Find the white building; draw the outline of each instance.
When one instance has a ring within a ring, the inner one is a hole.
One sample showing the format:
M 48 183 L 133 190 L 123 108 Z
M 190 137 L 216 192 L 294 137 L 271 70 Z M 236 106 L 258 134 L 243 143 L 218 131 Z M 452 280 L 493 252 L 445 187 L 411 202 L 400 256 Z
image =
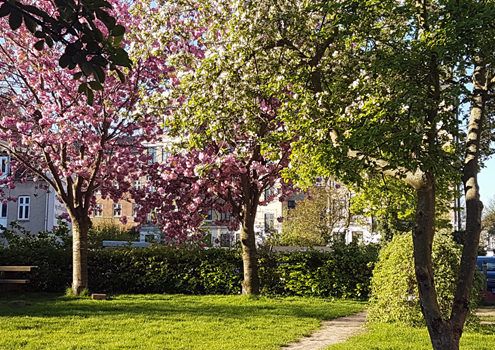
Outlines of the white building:
M 65 208 L 57 198 L 54 190 L 45 182 L 40 180 L 36 182 L 34 177 L 28 177 L 27 180 L 17 181 L 14 188 L 10 188 L 5 185 L 0 189 L 0 226 L 7 229 L 14 221 L 27 231 L 35 233 L 42 231 L 51 231 L 57 224 L 57 220 L 60 215 L 66 212 Z M 5 154 L 0 155 L 1 177 L 4 178 L 9 174 L 9 156 Z

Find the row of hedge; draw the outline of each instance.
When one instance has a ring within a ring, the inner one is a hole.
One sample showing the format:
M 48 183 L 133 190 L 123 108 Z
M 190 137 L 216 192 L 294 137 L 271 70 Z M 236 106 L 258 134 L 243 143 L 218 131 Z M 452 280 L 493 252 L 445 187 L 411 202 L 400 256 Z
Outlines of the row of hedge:
M 161 246 L 147 248 L 98 249 L 90 251 L 88 259 L 89 279 L 89 287 L 91 291 L 113 293 L 173 293 L 196 294 L 236 294 L 241 292 L 242 268 L 242 261 L 238 250 L 187 248 L 180 248 Z M 368 298 L 373 266 L 377 259 L 377 248 L 373 246 L 343 245 L 336 245 L 332 252 L 318 252 L 314 251 L 290 253 L 275 253 L 263 250 L 259 252 L 260 274 L 263 294 L 354 298 Z M 33 239 L 14 242 L 7 248 L 0 248 L 0 265 L 35 265 L 40 267 L 30 275 L 32 282 L 29 287 L 31 290 L 55 292 L 65 290 L 71 283 L 71 248 L 66 244 L 60 243 L 55 239 L 46 236 Z

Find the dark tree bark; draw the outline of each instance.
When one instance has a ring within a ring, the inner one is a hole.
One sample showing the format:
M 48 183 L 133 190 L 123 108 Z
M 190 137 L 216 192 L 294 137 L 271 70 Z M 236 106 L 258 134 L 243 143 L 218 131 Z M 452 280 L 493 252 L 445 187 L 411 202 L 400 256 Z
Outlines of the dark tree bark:
M 473 79 L 474 95 L 473 97 L 468 126 L 468 132 L 466 144 L 466 152 L 463 171 L 463 182 L 465 194 L 466 208 L 466 229 L 463 246 L 462 257 L 455 295 L 451 315 L 451 319 L 456 347 L 458 349 L 464 325 L 469 309 L 470 292 L 472 288 L 476 266 L 476 260 L 481 231 L 481 218 L 483 205 L 480 199 L 479 189 L 477 176 L 479 172 L 480 145 L 485 115 L 485 109 L 488 98 L 489 82 L 487 78 L 487 70 L 485 65 L 479 64 L 474 68 Z
M 415 269 L 422 309 L 426 322 L 432 344 L 434 350 L 458 350 L 464 326 L 469 309 L 470 292 L 472 288 L 476 266 L 476 260 L 481 230 L 481 218 L 483 205 L 480 199 L 477 177 L 479 170 L 480 146 L 486 104 L 489 97 L 489 83 L 491 78 L 487 77 L 487 70 L 484 65 L 480 64 L 474 69 L 473 80 L 474 93 L 468 126 L 468 135 L 466 143 L 466 153 L 463 170 L 463 180 L 466 203 L 466 231 L 463 244 L 462 256 L 450 318 L 446 319 L 441 315 L 434 283 L 432 267 L 432 246 L 435 227 L 434 223 L 435 215 L 435 180 L 432 174 L 425 174 L 416 189 L 418 202 L 416 211 L 415 224 L 413 235 Z
M 81 214 L 71 214 L 72 226 L 72 251 L 73 267 L 72 290 L 74 295 L 79 295 L 88 288 L 88 233 L 91 226 L 91 220 L 87 214 Z
M 256 295 L 260 293 L 260 284 L 258 272 L 258 262 L 254 224 L 255 224 L 255 218 L 260 198 L 260 191 L 255 183 L 252 182 L 248 174 L 241 175 L 243 203 L 240 214 L 241 222 L 241 240 L 243 267 L 243 272 L 242 293 L 249 295 Z
M 413 234 L 414 259 L 415 271 L 422 311 L 426 322 L 432 344 L 435 350 L 448 350 L 455 349 L 454 344 L 454 340 L 451 327 L 448 321 L 443 319 L 438 302 L 437 294 L 434 283 L 433 265 L 432 256 L 432 247 L 435 230 L 435 183 L 434 176 L 428 173 L 424 175 L 419 187 L 416 190 L 418 203 L 417 204 Z
M 256 208 L 246 208 L 241 228 L 241 241 L 242 249 L 243 271 L 242 293 L 249 295 L 256 295 L 260 293 L 260 284 L 258 270 L 258 265 L 254 226 L 256 212 Z

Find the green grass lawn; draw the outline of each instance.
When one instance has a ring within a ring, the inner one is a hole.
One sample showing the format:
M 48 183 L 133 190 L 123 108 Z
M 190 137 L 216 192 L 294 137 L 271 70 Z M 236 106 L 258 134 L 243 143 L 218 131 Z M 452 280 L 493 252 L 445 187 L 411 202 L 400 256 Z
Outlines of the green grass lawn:
M 124 295 L 105 301 L 98 301 L 51 296 L 20 296 L 0 297 L 0 349 L 180 349 L 223 350 L 276 349 L 309 333 L 319 327 L 321 321 L 357 312 L 365 308 L 363 303 L 351 301 L 327 301 L 320 299 L 298 298 L 265 298 L 253 299 L 241 296 L 126 295 Z
M 431 349 L 431 346 L 426 328 L 416 328 L 392 324 L 377 324 L 368 326 L 366 333 L 353 337 L 346 342 L 329 347 L 328 350 L 420 350 Z M 495 350 L 495 325 L 480 325 L 475 328 L 467 329 L 461 339 L 460 349 L 464 350 Z M 481 321 L 488 321 L 494 318 L 491 316 L 481 317 Z

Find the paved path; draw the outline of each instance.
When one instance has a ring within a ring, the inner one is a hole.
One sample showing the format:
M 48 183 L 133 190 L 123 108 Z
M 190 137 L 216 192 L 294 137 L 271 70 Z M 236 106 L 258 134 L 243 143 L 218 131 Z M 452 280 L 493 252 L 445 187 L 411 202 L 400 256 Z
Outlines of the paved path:
M 328 321 L 324 321 L 321 328 L 308 337 L 303 338 L 296 342 L 282 348 L 282 350 L 318 350 L 325 349 L 329 346 L 334 344 L 343 342 L 350 337 L 360 333 L 360 332 L 364 331 L 364 325 L 366 317 L 366 312 L 360 312 L 360 313 L 345 317 L 343 317 Z
M 495 327 L 495 306 L 483 306 L 485 307 L 481 307 L 476 310 L 476 315 L 481 318 L 481 322 L 479 322 L 483 325 L 494 325 Z

